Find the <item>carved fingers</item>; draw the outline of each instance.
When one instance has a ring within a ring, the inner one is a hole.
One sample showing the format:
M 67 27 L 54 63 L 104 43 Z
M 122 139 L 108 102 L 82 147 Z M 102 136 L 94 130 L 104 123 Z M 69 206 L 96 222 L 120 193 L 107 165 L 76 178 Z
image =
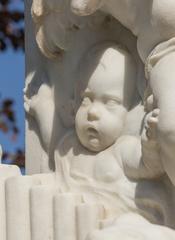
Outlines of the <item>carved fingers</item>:
M 24 107 L 27 113 L 28 113 L 34 116 L 38 113 L 41 111 L 39 110 L 43 107 L 44 109 L 48 102 L 53 102 L 52 96 L 52 92 L 50 87 L 46 84 L 42 84 L 38 91 L 38 93 L 30 98 L 27 97 L 27 95 L 24 95 Z
M 148 114 L 147 121 L 146 131 L 146 135 L 149 140 L 156 140 L 157 138 L 157 129 L 158 119 L 160 111 L 158 108 L 156 109 L 155 109 L 151 112 Z

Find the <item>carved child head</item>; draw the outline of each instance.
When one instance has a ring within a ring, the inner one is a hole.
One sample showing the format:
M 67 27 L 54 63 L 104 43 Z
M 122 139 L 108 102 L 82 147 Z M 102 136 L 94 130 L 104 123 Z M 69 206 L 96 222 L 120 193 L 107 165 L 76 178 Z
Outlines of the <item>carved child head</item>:
M 102 48 L 92 51 L 82 64 L 86 66 L 86 70 L 80 69 L 80 80 L 77 87 L 79 89 L 77 92 L 81 91 L 82 99 L 76 114 L 75 123 L 77 135 L 82 145 L 91 151 L 98 152 L 104 150 L 110 146 L 121 136 L 124 126 L 127 113 L 130 107 L 130 102 L 132 98 L 134 86 L 133 82 L 136 78 L 136 69 L 134 60 L 127 51 L 116 45 L 110 46 L 104 45 Z

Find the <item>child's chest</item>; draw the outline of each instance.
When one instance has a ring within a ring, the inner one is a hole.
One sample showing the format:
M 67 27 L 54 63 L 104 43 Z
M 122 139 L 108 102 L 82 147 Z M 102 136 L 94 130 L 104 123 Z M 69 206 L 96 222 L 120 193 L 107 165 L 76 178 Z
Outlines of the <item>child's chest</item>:
M 105 152 L 105 151 L 100 153 L 91 155 L 82 155 L 74 156 L 71 161 L 71 164 L 70 169 L 71 175 L 77 175 L 77 174 L 85 177 L 86 178 L 90 178 L 95 180 L 99 182 L 103 182 L 110 183 L 115 182 L 120 179 L 123 175 L 123 172 L 119 164 L 116 159 L 110 152 Z

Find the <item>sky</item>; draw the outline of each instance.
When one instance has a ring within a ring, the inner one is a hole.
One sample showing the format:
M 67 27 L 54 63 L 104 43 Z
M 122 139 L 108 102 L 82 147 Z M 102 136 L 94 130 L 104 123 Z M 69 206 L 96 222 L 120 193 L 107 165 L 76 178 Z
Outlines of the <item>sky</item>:
M 16 152 L 14 151 L 19 148 L 24 150 L 24 114 L 23 99 L 24 77 L 25 66 L 24 65 L 24 52 L 20 51 L 15 52 L 14 50 L 10 49 L 8 49 L 8 51 L 0 53 L 0 100 L 7 99 L 5 98 L 10 98 L 14 100 L 14 108 L 16 115 L 17 125 L 20 130 L 19 136 L 17 137 L 16 141 L 12 141 L 10 136 L 1 132 L 0 133 L 0 143 L 5 151 L 7 150 L 10 152 Z
M 17 149 L 24 150 L 25 146 L 25 139 L 24 135 L 25 129 L 25 122 L 23 102 L 23 91 L 25 79 L 25 66 L 24 53 L 22 50 L 16 51 L 9 47 L 6 51 L 0 53 L 0 101 L 3 101 L 5 99 L 13 99 L 14 103 L 13 109 L 16 115 L 16 120 L 17 126 L 20 131 L 15 141 L 12 141 L 12 134 L 5 134 L 0 131 L 0 144 L 3 150 L 11 153 L 15 153 Z M 24 0 L 12 0 L 9 6 L 9 10 L 17 10 L 24 11 Z M 24 169 L 22 169 L 22 173 L 24 174 Z M 23 23 L 18 23 L 22 24 L 23 27 Z

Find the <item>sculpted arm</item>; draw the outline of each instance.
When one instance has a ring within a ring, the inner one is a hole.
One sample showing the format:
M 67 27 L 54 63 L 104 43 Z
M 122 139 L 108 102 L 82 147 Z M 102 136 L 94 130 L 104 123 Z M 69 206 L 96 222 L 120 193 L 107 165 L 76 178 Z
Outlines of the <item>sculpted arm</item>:
M 175 66 L 175 51 L 168 54 L 159 60 L 155 66 L 152 69 L 150 73 L 150 82 L 153 92 L 155 98 L 157 102 L 157 105 L 160 110 L 158 126 L 158 140 L 161 147 L 161 159 L 165 170 L 168 175 L 173 183 L 175 184 L 175 177 L 174 173 L 175 165 L 175 147 L 174 149 L 175 143 Z
M 153 50 L 148 59 L 146 63 L 147 76 L 158 108 L 160 109 L 158 125 L 158 141 L 160 145 L 161 154 L 161 160 L 164 168 L 167 174 L 171 180 L 174 185 L 175 183 L 175 176 L 174 172 L 175 166 L 175 124 L 175 62 L 175 16 L 174 12 L 175 6 L 175 1 L 167 0 L 154 0 L 152 6 L 152 12 L 151 21 L 152 25 L 159 36 L 157 40 L 158 44 Z
M 157 178 L 164 174 L 164 170 L 160 158 L 160 149 L 159 145 L 157 141 L 157 126 L 159 110 L 155 109 L 149 114 L 147 116 L 145 120 L 145 126 L 142 133 L 142 137 L 130 136 L 122 136 L 119 143 L 116 147 L 116 157 L 118 157 L 120 153 L 121 162 L 126 176 L 134 179 Z M 127 152 L 126 150 L 127 147 Z

